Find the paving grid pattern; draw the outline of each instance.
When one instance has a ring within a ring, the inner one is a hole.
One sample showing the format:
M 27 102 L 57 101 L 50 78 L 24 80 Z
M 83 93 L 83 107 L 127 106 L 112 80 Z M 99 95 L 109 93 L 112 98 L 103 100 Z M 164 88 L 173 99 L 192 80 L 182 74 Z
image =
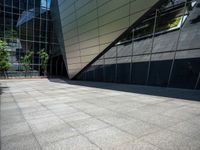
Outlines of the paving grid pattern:
M 109 89 L 90 87 L 60 82 L 52 82 L 46 79 L 39 80 L 22 80 L 0 81 L 2 90 L 1 99 L 1 149 L 4 150 L 94 150 L 98 149 L 107 150 L 195 150 L 200 150 L 200 102 L 175 98 L 148 95 L 131 92 L 118 91 Z M 105 87 L 111 84 L 102 83 Z M 116 83 L 111 86 L 121 86 Z

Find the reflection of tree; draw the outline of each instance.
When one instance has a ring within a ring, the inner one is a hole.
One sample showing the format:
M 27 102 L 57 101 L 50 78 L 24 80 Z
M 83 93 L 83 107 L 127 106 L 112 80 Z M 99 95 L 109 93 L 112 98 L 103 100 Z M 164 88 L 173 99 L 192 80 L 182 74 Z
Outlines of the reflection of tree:
M 5 30 L 5 38 L 8 44 L 11 42 L 17 41 L 15 40 L 18 38 L 18 34 L 16 30 L 12 29 L 10 30 Z
M 41 49 L 38 53 L 40 58 L 41 64 L 41 66 L 44 72 L 44 76 L 46 76 L 47 70 L 47 65 L 49 57 L 49 56 L 45 49 Z
M 4 73 L 2 74 L 6 75 L 4 76 L 7 77 L 6 73 L 7 71 L 10 67 L 9 58 L 8 60 L 9 54 L 7 47 L 7 43 L 4 41 L 0 40 L 0 71 Z
M 12 29 L 10 30 L 5 30 L 5 38 L 9 40 L 7 41 L 10 42 L 10 40 L 16 40 L 18 38 L 18 34 L 16 30 Z
M 31 51 L 27 51 L 25 55 L 21 57 L 21 62 L 25 70 L 25 75 L 26 77 L 27 73 L 31 68 L 31 62 L 33 54 L 33 52 Z

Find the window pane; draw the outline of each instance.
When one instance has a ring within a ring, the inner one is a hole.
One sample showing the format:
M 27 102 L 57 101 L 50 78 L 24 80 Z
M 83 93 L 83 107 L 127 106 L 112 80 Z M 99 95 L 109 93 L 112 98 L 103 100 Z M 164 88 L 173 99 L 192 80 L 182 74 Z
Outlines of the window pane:
M 194 88 L 196 83 L 197 79 L 200 69 L 200 60 L 199 58 L 193 59 L 183 59 L 175 60 L 174 66 L 171 79 L 170 86 L 172 87 L 189 88 Z
M 148 62 L 139 62 L 137 63 L 133 63 L 132 66 L 132 83 L 137 84 L 145 84 L 147 78 L 148 66 Z
M 122 83 L 129 83 L 130 77 L 130 63 L 124 63 L 122 64 L 117 64 L 117 82 Z
M 105 65 L 105 81 L 108 82 L 114 82 L 115 80 L 115 71 L 116 65 L 114 64 L 110 65 Z
M 97 66 L 96 65 L 95 72 L 95 81 L 103 81 L 103 66 L 101 65 Z
M 163 61 L 155 61 L 151 62 L 151 67 L 150 71 L 148 84 L 151 85 L 163 86 L 167 86 L 169 75 L 171 66 L 171 62 L 173 61 L 167 60 Z
M 197 87 L 197 89 L 200 89 L 200 82 L 199 80 Z
M 85 73 L 85 80 L 89 81 L 93 81 L 94 79 L 94 72 L 93 68 L 88 69 Z

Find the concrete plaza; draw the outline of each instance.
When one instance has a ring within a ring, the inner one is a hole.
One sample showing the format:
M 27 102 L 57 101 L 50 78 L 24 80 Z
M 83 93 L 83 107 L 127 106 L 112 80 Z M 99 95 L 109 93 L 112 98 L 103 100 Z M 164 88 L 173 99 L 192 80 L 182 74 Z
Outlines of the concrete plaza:
M 200 91 L 163 88 L 128 85 L 105 83 L 71 81 L 67 81 L 56 79 L 53 80 L 41 79 L 35 80 L 14 80 L 0 81 L 1 91 L 1 150 L 96 150 L 100 149 L 105 150 L 196 150 L 200 150 L 200 100 Z

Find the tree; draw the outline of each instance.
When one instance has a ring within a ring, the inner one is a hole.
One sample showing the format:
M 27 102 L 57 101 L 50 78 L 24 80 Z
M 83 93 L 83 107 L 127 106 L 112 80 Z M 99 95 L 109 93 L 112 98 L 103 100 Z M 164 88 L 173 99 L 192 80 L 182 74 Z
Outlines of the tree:
M 21 57 L 21 62 L 25 70 L 25 76 L 26 76 L 28 71 L 30 70 L 31 66 L 31 62 L 33 54 L 33 52 L 31 51 L 27 51 L 25 55 Z
M 44 72 L 44 76 L 46 76 L 47 72 L 47 65 L 49 57 L 49 56 L 45 49 L 41 49 L 38 53 L 40 58 L 41 64 L 41 66 Z
M 0 71 L 4 73 L 2 74 L 6 75 L 4 76 L 7 77 L 6 73 L 8 69 L 9 69 L 11 65 L 10 65 L 8 57 L 9 57 L 9 53 L 7 47 L 7 43 L 4 41 L 0 40 Z

